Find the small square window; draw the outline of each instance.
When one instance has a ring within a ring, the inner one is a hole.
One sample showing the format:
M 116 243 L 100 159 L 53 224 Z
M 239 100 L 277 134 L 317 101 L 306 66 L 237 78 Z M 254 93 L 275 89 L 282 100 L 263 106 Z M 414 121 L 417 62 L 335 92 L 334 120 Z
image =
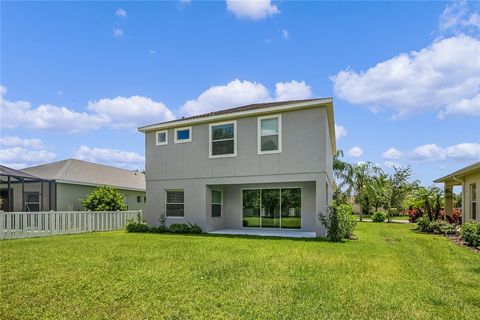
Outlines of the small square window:
M 157 131 L 156 134 L 156 145 L 164 145 L 168 144 L 168 131 L 166 130 L 162 130 L 164 131 Z
M 141 201 L 141 196 L 137 196 L 137 203 L 140 203 Z
M 192 133 L 191 135 L 192 128 L 190 127 L 186 127 L 184 128 L 178 128 L 174 130 L 175 132 L 174 142 L 176 143 L 180 143 L 191 142 L 192 140 Z

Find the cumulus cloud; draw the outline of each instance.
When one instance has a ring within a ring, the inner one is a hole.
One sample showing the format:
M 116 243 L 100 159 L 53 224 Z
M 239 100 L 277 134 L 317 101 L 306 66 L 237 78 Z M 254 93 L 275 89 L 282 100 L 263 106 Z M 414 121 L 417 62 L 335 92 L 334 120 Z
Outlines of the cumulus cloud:
M 74 155 L 75 158 L 88 161 L 129 169 L 144 169 L 144 157 L 138 153 L 113 149 L 98 148 L 94 147 L 92 148 L 85 145 L 81 145 L 76 151 Z
M 247 18 L 253 20 L 258 20 L 273 16 L 275 14 L 281 13 L 280 12 L 276 5 L 272 5 L 271 0 L 226 0 L 227 10 L 231 12 L 238 18 Z
M 18 146 L 25 147 L 29 147 L 37 149 L 45 148 L 43 143 L 42 140 L 34 138 L 35 139 L 26 139 L 15 136 L 8 136 L 4 137 L 0 137 L 0 145 L 7 147 L 14 147 Z
M 98 129 L 102 127 L 119 128 L 135 128 L 141 125 L 157 121 L 158 122 L 173 120 L 176 116 L 163 103 L 154 101 L 152 99 L 140 96 L 108 98 L 89 102 L 86 108 L 91 112 L 78 112 L 62 106 L 57 106 L 46 104 L 34 107 L 27 101 L 9 101 L 3 98 L 6 92 L 6 87 L 1 87 L 0 104 L 0 109 L 2 116 L 0 120 L 2 128 L 12 129 L 17 127 L 73 133 Z
M 402 152 L 394 148 L 387 150 L 384 154 L 394 155 L 401 154 L 407 158 L 414 161 L 436 161 L 457 160 L 480 161 L 480 143 L 467 143 L 461 143 L 444 147 L 439 146 L 436 144 L 427 144 L 421 145 L 408 152 Z M 391 150 L 396 150 L 393 152 L 387 153 Z M 393 158 L 388 158 L 384 156 L 387 159 L 395 159 Z
M 404 118 L 415 113 L 437 111 L 440 118 L 448 115 L 463 116 L 480 116 L 480 107 L 478 95 L 480 94 L 480 40 L 466 35 L 459 35 L 453 37 L 436 41 L 430 46 L 419 51 L 401 54 L 388 60 L 379 63 L 363 72 L 356 72 L 350 69 L 343 70 L 331 78 L 333 82 L 336 95 L 351 103 L 365 106 L 374 112 L 383 111 L 392 111 L 397 118 Z
M 110 126 L 118 128 L 133 128 L 150 123 L 154 120 L 160 122 L 167 121 L 175 119 L 175 115 L 163 103 L 153 101 L 152 99 L 140 96 L 132 96 L 128 98 L 124 97 L 118 97 L 111 99 L 107 98 L 96 101 L 90 101 L 88 104 L 87 109 L 109 119 Z
M 124 31 L 122 29 L 118 28 L 114 28 L 113 31 L 113 35 L 115 38 L 119 38 L 123 37 L 124 33 Z
M 9 167 L 18 168 L 29 166 L 36 164 L 48 162 L 53 160 L 56 158 L 56 154 L 45 150 L 32 150 L 22 147 L 13 147 L 9 148 L 0 148 L 0 162 L 1 164 Z
M 123 18 L 127 18 L 127 11 L 122 8 L 118 8 L 115 12 L 115 15 Z
M 236 79 L 225 85 L 213 86 L 202 93 L 195 99 L 187 101 L 180 109 L 180 113 L 187 116 L 211 112 L 232 107 L 270 101 L 277 101 L 303 99 L 310 98 L 312 94 L 311 88 L 304 81 L 298 82 L 294 80 L 290 82 L 277 83 L 275 86 L 275 97 L 270 96 L 268 89 L 263 84 L 249 81 L 241 81 Z
M 480 31 L 480 15 L 477 11 L 473 12 L 468 7 L 467 1 L 461 0 L 463 1 L 455 1 L 451 4 L 447 5 L 440 17 L 439 26 L 440 31 L 444 33 L 452 32 L 454 33 L 474 31 Z
M 340 140 L 342 138 L 347 135 L 347 130 L 342 126 L 335 123 L 335 132 L 336 140 Z
M 348 150 L 348 155 L 351 157 L 358 158 L 363 154 L 363 150 L 358 146 L 354 146 Z
M 391 147 L 382 154 L 382 156 L 384 159 L 393 160 L 397 160 L 401 158 L 404 154 L 399 150 L 393 147 Z

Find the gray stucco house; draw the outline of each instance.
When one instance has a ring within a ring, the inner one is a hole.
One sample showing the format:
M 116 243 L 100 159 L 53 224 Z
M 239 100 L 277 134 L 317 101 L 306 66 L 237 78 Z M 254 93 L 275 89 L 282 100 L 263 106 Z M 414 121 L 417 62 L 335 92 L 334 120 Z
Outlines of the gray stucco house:
M 22 169 L 21 171 L 15 170 L 25 175 L 7 182 L 6 178 L 2 178 L 1 189 L 3 211 L 46 211 L 50 210 L 67 211 L 73 211 L 84 210 L 80 200 L 85 198 L 89 194 L 98 186 L 106 185 L 114 187 L 123 194 L 129 210 L 144 210 L 146 201 L 145 184 L 145 175 L 141 172 L 118 168 L 75 159 L 68 159 Z
M 333 179 L 333 155 L 336 151 L 333 106 L 332 98 L 313 99 L 254 104 L 142 127 L 138 130 L 145 133 L 147 205 L 144 216 L 149 225 L 158 225 L 161 214 L 167 216 L 167 224 L 191 222 L 200 225 L 204 231 L 260 229 L 269 231 L 294 230 L 313 233 L 317 236 L 324 236 L 325 232 L 317 217 L 318 212 L 324 212 L 332 197 Z

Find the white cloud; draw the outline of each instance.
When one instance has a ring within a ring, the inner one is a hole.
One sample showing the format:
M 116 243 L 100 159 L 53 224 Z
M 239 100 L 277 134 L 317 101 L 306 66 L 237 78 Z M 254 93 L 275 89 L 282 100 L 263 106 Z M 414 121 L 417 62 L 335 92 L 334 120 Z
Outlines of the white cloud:
M 382 157 L 385 159 L 392 160 L 396 160 L 400 159 L 403 155 L 403 152 L 393 147 L 391 147 L 382 154 Z
M 287 40 L 289 39 L 289 32 L 286 30 L 282 30 L 282 39 Z
M 211 112 L 232 107 L 275 100 L 277 101 L 303 99 L 310 98 L 312 94 L 310 87 L 303 81 L 299 82 L 295 81 L 280 83 L 276 83 L 275 97 L 271 97 L 267 88 L 261 83 L 246 81 L 236 79 L 225 85 L 213 86 L 202 93 L 195 99 L 187 101 L 180 109 L 180 113 L 187 116 Z
M 8 147 L 18 147 L 16 146 L 25 147 L 29 147 L 37 149 L 45 148 L 43 142 L 39 139 L 33 138 L 35 139 L 24 139 L 19 137 L 13 136 L 9 136 L 5 137 L 0 137 L 0 145 L 2 145 Z
M 480 40 L 464 35 L 453 37 L 436 41 L 430 46 L 419 51 L 401 54 L 388 60 L 381 62 L 365 71 L 358 73 L 348 69 L 341 71 L 333 77 L 335 94 L 351 103 L 367 106 L 371 111 L 392 111 L 396 117 L 403 118 L 415 113 L 437 111 L 440 117 L 448 115 L 467 115 L 476 116 L 480 115 L 480 106 L 478 97 L 480 90 Z
M 395 167 L 398 168 L 403 167 L 398 162 L 392 161 L 385 161 L 383 164 L 384 167 L 389 168 L 391 169 Z
M 465 31 L 476 31 L 480 30 L 480 14 L 477 12 L 470 12 L 467 1 L 455 1 L 451 4 L 447 5 L 440 17 L 439 28 L 442 33 L 449 32 L 457 33 Z
M 351 157 L 358 158 L 363 154 L 363 150 L 358 146 L 355 146 L 350 149 L 349 148 L 348 155 Z
M 276 87 L 275 92 L 275 100 L 280 101 L 294 100 L 311 98 L 312 94 L 311 87 L 303 81 L 299 82 L 293 80 L 290 82 L 278 83 L 274 86 Z
M 424 161 L 431 161 L 454 160 L 480 160 L 480 143 L 460 143 L 458 144 L 449 146 L 443 148 L 434 144 L 427 144 L 420 146 L 416 148 L 410 153 L 410 157 L 415 160 Z
M 88 110 L 92 111 L 101 116 L 109 119 L 110 126 L 117 128 L 124 128 L 126 127 L 133 128 L 150 123 L 153 121 L 160 122 L 167 121 L 175 119 L 175 115 L 162 103 L 153 101 L 152 99 L 140 96 L 132 96 L 128 98 L 124 97 L 118 97 L 111 99 L 107 98 L 96 101 L 90 101 L 87 106 Z
M 347 135 L 347 130 L 342 126 L 335 123 L 335 132 L 336 140 L 340 140 L 343 137 Z
M 30 150 L 23 147 L 13 147 L 11 148 L 4 148 L 0 149 L 0 163 L 6 166 L 17 168 L 19 168 L 35 164 L 48 162 L 53 160 L 57 157 L 54 153 L 44 150 Z
M 0 111 L 2 115 L 0 121 L 2 128 L 12 129 L 16 127 L 74 133 L 78 132 L 98 129 L 102 127 L 119 128 L 135 128 L 141 125 L 153 122 L 161 122 L 175 119 L 175 115 L 163 103 L 154 101 L 150 98 L 138 96 L 122 97 L 101 99 L 97 101 L 90 101 L 87 106 L 90 113 L 84 112 L 79 112 L 63 107 L 51 105 L 41 105 L 35 108 L 27 101 L 16 101 L 12 102 L 4 99 L 6 88 L 1 86 L 1 90 L 4 94 L 0 95 Z
M 122 29 L 118 28 L 114 28 L 113 31 L 113 36 L 117 38 L 123 37 L 124 33 Z
M 75 152 L 74 157 L 78 159 L 83 160 L 129 169 L 144 169 L 144 157 L 139 154 L 134 152 L 124 151 L 116 149 L 92 148 L 85 145 L 81 145 Z
M 271 3 L 271 0 L 226 0 L 227 6 L 227 10 L 233 12 L 237 18 L 248 18 L 254 20 L 259 20 L 265 18 L 270 17 L 276 14 L 280 13 L 277 7 Z
M 118 8 L 115 12 L 115 15 L 123 18 L 127 18 L 127 11 L 122 8 Z

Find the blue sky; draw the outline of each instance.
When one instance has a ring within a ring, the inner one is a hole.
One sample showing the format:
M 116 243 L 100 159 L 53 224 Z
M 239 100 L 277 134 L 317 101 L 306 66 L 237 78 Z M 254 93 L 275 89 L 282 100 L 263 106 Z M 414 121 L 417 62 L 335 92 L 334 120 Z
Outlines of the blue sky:
M 480 3 L 452 2 L 303 2 L 262 0 L 254 2 L 219 1 L 213 2 L 1 2 L 1 142 L 0 162 L 17 168 L 72 157 L 129 168 L 143 168 L 144 138 L 135 128 L 140 125 L 159 122 L 177 117 L 261 101 L 334 96 L 338 148 L 343 150 L 347 161 L 373 161 L 388 171 L 391 165 L 411 165 L 419 179 L 425 184 L 442 175 L 480 159 Z

